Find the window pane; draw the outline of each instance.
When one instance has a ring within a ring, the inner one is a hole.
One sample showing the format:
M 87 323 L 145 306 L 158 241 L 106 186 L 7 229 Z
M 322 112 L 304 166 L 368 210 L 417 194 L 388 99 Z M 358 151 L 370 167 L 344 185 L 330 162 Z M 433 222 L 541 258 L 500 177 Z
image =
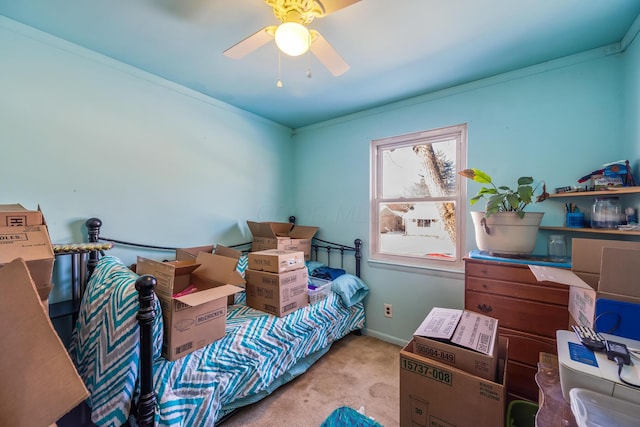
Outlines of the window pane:
M 379 216 L 379 253 L 386 254 L 452 260 L 456 260 L 455 245 L 456 228 L 455 217 L 455 202 L 419 202 L 417 203 L 384 203 L 380 205 Z
M 450 140 L 382 150 L 382 192 L 380 196 L 384 199 L 399 198 L 446 197 L 455 195 L 456 169 L 456 143 L 455 139 Z

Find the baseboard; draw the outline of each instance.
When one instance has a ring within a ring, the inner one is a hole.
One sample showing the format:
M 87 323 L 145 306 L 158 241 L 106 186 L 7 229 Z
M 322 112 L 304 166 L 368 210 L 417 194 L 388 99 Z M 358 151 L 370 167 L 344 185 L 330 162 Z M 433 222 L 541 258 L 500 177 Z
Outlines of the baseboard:
M 361 330 L 363 335 L 371 336 L 380 340 L 394 344 L 403 347 L 409 342 L 407 340 L 403 340 L 396 337 L 385 334 L 366 328 Z

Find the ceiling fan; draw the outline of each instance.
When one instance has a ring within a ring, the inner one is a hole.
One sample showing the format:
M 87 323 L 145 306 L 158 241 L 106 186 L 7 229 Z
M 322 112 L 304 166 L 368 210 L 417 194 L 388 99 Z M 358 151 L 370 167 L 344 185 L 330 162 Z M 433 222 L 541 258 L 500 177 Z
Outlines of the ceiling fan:
M 350 67 L 338 53 L 318 31 L 308 29 L 308 25 L 316 18 L 324 17 L 336 11 L 356 3 L 361 0 L 264 0 L 267 4 L 273 8 L 274 15 L 281 21 L 280 25 L 267 26 L 224 51 L 225 56 L 235 59 L 240 59 L 274 39 L 280 51 L 291 56 L 297 56 L 305 53 L 310 50 L 318 59 L 334 76 L 338 76 L 347 71 Z

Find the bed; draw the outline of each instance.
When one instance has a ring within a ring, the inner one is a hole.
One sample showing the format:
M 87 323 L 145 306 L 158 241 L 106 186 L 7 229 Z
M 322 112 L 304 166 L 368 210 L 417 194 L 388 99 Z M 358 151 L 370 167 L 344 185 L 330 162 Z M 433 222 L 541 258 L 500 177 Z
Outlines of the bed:
M 225 337 L 172 362 L 161 357 L 162 337 L 162 319 L 160 305 L 154 294 L 155 278 L 149 275 L 139 276 L 117 258 L 98 251 L 90 251 L 86 261 L 89 279 L 81 294 L 81 301 L 69 352 L 90 393 L 87 403 L 91 410 L 91 421 L 100 426 L 119 426 L 125 424 L 172 426 L 210 426 L 222 422 L 238 408 L 257 402 L 272 393 L 275 389 L 303 373 L 329 350 L 333 342 L 365 326 L 364 300 L 369 288 L 360 278 L 361 240 L 356 240 L 353 246 L 313 239 L 311 260 L 306 263 L 311 276 L 318 272 L 336 274 L 327 297 L 281 318 L 247 307 L 244 292 L 236 294 L 234 304 L 228 306 Z M 94 218 L 87 221 L 90 242 L 108 241 L 114 244 L 139 245 L 100 237 L 101 221 Z M 243 272 L 246 264 L 241 257 L 237 270 Z M 345 263 L 352 267 L 355 274 L 346 273 Z M 250 243 L 232 246 L 247 249 Z

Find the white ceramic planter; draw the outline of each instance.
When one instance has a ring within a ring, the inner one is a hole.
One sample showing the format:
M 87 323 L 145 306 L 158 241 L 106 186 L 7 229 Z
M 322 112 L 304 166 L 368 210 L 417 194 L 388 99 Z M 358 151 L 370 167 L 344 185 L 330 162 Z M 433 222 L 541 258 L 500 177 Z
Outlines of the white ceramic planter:
M 514 212 L 499 212 L 490 216 L 489 218 L 484 218 L 484 212 L 471 211 L 471 215 L 474 224 L 476 243 L 480 250 L 487 251 L 493 255 L 505 255 L 510 256 L 531 254 L 535 248 L 539 228 L 544 212 L 526 212 L 522 219 Z

